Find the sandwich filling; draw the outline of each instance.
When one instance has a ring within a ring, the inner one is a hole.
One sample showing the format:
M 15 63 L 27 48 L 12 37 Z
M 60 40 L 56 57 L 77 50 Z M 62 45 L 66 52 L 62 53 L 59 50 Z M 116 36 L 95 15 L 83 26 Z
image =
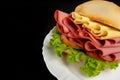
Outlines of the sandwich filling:
M 61 38 L 64 43 L 69 45 L 68 43 L 74 44 L 74 46 L 78 46 L 76 47 L 83 50 L 90 56 L 96 58 L 98 58 L 102 60 L 109 61 L 119 61 L 120 59 L 120 37 L 116 37 L 119 36 L 120 32 L 115 29 L 107 27 L 107 26 L 100 25 L 100 24 L 98 25 L 98 23 L 90 21 L 89 19 L 84 17 L 81 21 L 79 19 L 76 21 L 75 17 L 76 13 L 75 13 L 72 18 L 72 15 L 70 14 L 68 14 L 64 12 L 60 11 L 57 10 L 55 13 L 55 19 L 57 22 L 56 27 L 61 34 L 65 38 Z M 98 30 L 98 32 L 94 29 L 94 25 L 93 24 L 95 24 L 95 29 L 97 25 L 98 26 L 101 28 L 101 30 Z M 80 22 L 78 23 L 80 24 L 76 24 L 76 22 Z M 104 37 L 104 39 L 103 39 L 103 35 L 107 37 Z M 91 24 L 89 27 L 88 24 Z M 104 33 L 106 33 L 107 32 L 106 36 Z M 90 26 L 92 25 L 92 29 Z M 114 36 L 110 36 L 110 34 L 112 35 Z M 76 15 L 79 17 L 81 16 Z M 114 35 L 117 34 L 119 35 Z M 108 38 L 110 39 L 105 39 Z M 71 44 L 70 46 L 72 47 Z M 67 39 L 67 43 L 66 41 Z M 86 22 L 88 23 L 85 23 Z M 115 33 L 112 33 L 113 32 Z
M 56 29 L 53 33 L 53 37 L 50 41 L 51 47 L 52 45 L 54 49 L 57 54 L 57 55 L 61 57 L 64 52 L 67 56 L 67 60 L 71 62 L 72 63 L 76 62 L 80 62 L 82 60 L 84 64 L 80 68 L 82 72 L 91 77 L 92 76 L 96 76 L 103 70 L 109 67 L 111 69 L 115 69 L 118 67 L 120 59 L 120 36 L 118 35 L 113 35 L 110 33 L 120 34 L 120 32 L 113 28 L 108 27 L 99 23 L 91 21 L 89 18 L 79 15 L 76 13 L 74 13 L 68 14 L 59 10 L 56 10 L 54 16 L 57 23 L 56 25 Z

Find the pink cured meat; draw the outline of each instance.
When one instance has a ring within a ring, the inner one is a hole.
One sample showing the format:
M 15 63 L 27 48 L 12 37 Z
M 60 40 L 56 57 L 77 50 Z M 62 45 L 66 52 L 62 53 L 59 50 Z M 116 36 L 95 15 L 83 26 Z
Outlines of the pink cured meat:
M 101 40 L 97 37 L 95 36 L 94 35 L 89 29 L 85 28 L 82 27 L 82 23 L 81 25 L 75 24 L 73 21 L 73 17 L 72 19 L 71 14 L 68 14 L 59 10 L 56 10 L 54 15 L 56 22 L 57 22 L 56 27 L 61 34 L 65 36 L 65 37 L 69 39 L 69 41 L 75 44 L 80 47 L 80 48 L 84 50 L 89 54 L 89 52 L 93 53 L 97 55 L 102 59 L 108 61 L 116 61 L 120 60 L 120 38 L 115 38 L 111 39 Z

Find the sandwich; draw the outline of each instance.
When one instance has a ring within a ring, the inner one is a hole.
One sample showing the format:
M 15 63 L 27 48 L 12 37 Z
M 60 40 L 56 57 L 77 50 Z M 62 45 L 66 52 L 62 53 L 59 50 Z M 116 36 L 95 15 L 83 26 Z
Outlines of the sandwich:
M 87 76 L 91 77 L 99 75 L 101 71 L 103 71 L 108 68 L 109 69 L 115 69 L 119 66 L 120 60 L 120 15 L 120 7 L 114 3 L 109 1 L 100 0 L 98 0 L 93 1 L 88 1 L 81 4 L 77 6 L 73 12 L 69 13 L 64 12 L 59 10 L 56 10 L 54 14 L 54 17 L 56 21 L 56 25 L 54 30 L 52 34 L 52 38 L 50 40 L 50 44 L 54 49 L 56 54 L 60 57 L 65 57 L 66 61 L 70 62 L 71 63 L 75 63 L 82 64 L 80 67 L 80 71 Z

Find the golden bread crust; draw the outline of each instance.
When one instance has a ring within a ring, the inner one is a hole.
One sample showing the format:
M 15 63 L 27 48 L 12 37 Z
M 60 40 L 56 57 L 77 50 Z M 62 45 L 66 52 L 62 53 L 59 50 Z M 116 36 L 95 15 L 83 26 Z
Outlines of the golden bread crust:
M 108 25 L 117 29 L 120 30 L 120 7 L 114 3 L 113 2 L 98 0 L 99 1 L 94 0 L 96 1 L 89 1 L 79 5 L 75 8 L 75 12 L 79 13 L 79 14 L 87 17 L 94 21 L 95 21 Z

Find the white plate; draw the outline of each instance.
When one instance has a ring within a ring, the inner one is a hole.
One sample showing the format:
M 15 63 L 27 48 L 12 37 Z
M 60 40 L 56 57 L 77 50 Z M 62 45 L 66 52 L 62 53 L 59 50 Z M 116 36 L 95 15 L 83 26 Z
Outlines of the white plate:
M 55 53 L 53 49 L 49 44 L 49 42 L 52 37 L 51 34 L 52 36 L 52 32 L 54 28 L 47 34 L 47 35 L 44 40 L 43 46 L 42 50 L 44 51 L 42 52 L 44 60 L 49 71 L 59 80 L 120 80 L 120 64 L 119 67 L 115 70 L 111 70 L 107 69 L 99 74 L 99 75 L 95 77 L 91 77 L 90 79 L 90 77 L 86 77 L 85 75 L 80 72 L 79 68 L 79 64 L 72 64 L 68 63 L 62 59 L 55 55 Z

